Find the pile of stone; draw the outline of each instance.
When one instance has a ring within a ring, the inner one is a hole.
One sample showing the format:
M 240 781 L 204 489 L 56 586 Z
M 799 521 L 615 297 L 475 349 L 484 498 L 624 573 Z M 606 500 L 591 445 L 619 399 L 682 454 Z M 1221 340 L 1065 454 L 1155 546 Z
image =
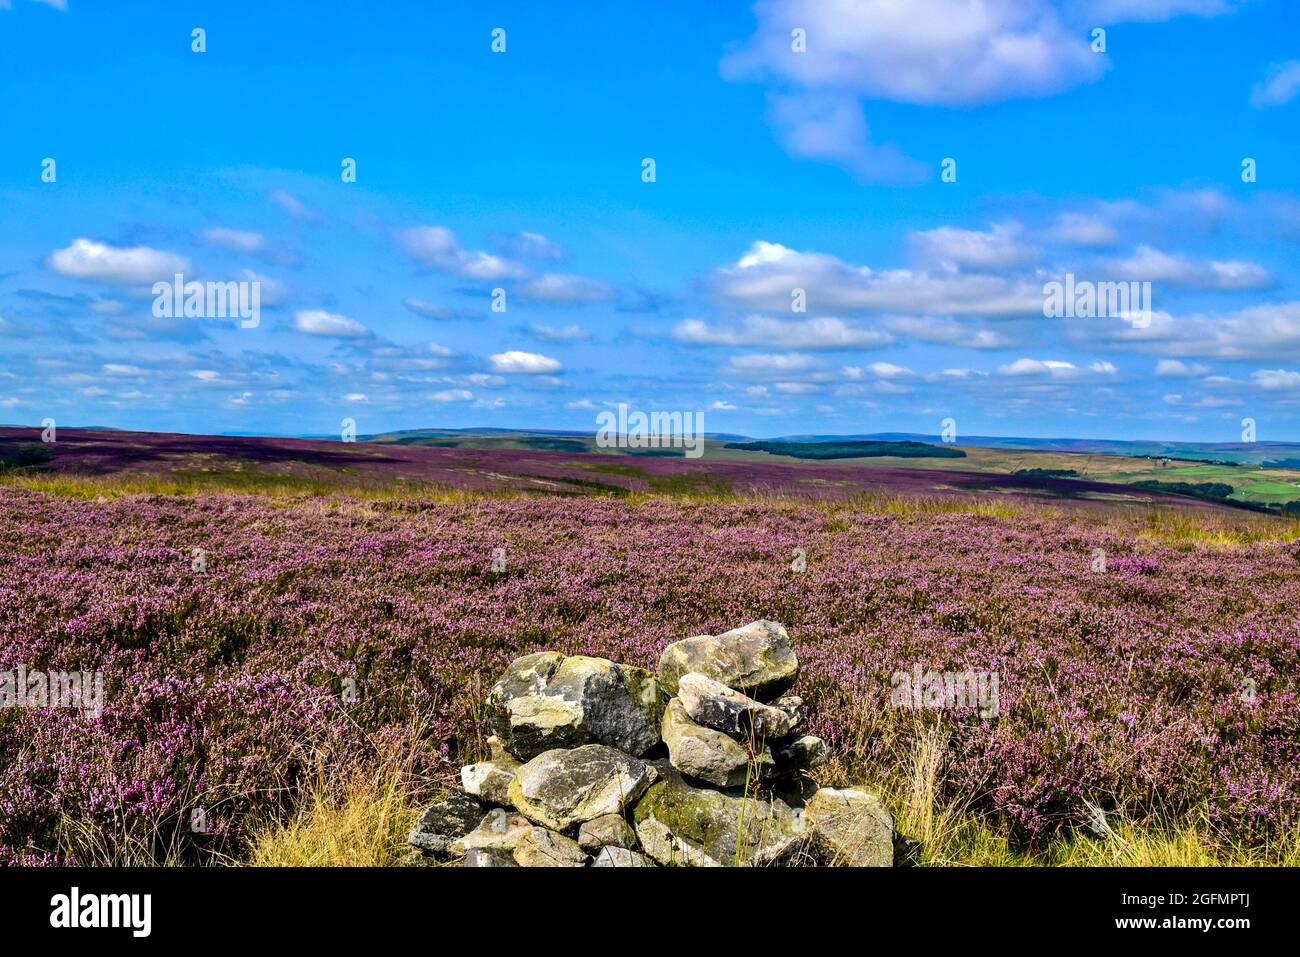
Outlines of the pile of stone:
M 465 866 L 635 866 L 823 865 L 890 866 L 894 857 L 894 823 L 878 797 L 861 789 L 815 788 L 807 773 L 828 758 L 827 745 L 818 737 L 800 733 L 801 699 L 789 693 L 800 668 L 786 630 L 776 622 L 758 621 L 718 636 L 694 636 L 667 646 L 657 673 L 599 658 L 539 651 L 513 661 L 487 698 L 490 758 L 461 770 L 462 789 L 428 809 L 408 837 L 414 863 L 461 860 Z

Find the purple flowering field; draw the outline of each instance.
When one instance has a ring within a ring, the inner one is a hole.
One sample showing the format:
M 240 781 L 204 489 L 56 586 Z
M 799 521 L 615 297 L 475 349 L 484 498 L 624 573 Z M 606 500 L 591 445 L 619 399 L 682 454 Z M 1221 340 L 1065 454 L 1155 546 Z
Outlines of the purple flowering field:
M 475 728 L 484 691 L 511 658 L 542 648 L 589 653 L 652 668 L 666 643 L 765 617 L 783 622 L 797 644 L 812 726 L 866 776 L 901 764 L 924 727 L 944 730 L 943 793 L 985 812 L 1004 833 L 1030 846 L 1085 823 L 1092 804 L 1134 817 L 1200 811 L 1227 839 L 1266 842 L 1300 824 L 1300 550 L 1276 541 L 1197 546 L 1141 539 L 1089 512 L 1022 510 L 1018 515 L 870 509 L 857 503 L 492 496 L 442 500 L 238 495 L 62 497 L 14 484 L 0 488 L 0 659 L 55 671 L 101 671 L 106 685 L 103 710 L 0 709 L 0 864 L 77 862 L 80 853 L 65 835 L 180 846 L 191 862 L 238 854 L 252 824 L 283 812 L 314 768 L 344 769 L 398 745 L 417 755 L 418 773 L 446 782 L 481 744 Z M 987 720 L 971 710 L 890 711 L 891 675 L 918 667 L 940 671 L 988 671 L 1000 676 L 998 716 Z M 184 826 L 199 805 L 211 819 L 205 834 Z M 1097 548 L 1109 556 L 1103 573 L 1093 569 Z M 797 548 L 806 555 L 806 570 L 791 568 Z

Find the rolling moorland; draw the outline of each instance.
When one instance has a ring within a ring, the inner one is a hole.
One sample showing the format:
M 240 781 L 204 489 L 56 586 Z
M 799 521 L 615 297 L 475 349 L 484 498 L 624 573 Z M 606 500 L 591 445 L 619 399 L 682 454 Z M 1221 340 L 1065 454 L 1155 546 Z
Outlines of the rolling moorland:
M 1248 509 L 1249 481 L 1214 501 L 1135 485 L 1151 472 L 1189 482 L 1190 458 L 1163 463 L 1092 451 L 958 447 L 965 455 L 808 459 L 738 447 L 745 437 L 716 437 L 700 460 L 593 449 L 589 438 L 562 435 L 430 433 L 349 442 L 63 430 L 45 447 L 34 429 L 0 429 L 0 660 L 53 670 L 103 672 L 104 712 L 0 710 L 0 863 L 394 863 L 414 814 L 486 750 L 479 719 L 486 687 L 515 656 L 546 648 L 652 666 L 668 642 L 763 617 L 784 622 L 798 648 L 810 730 L 832 744 L 836 760 L 815 772 L 821 784 L 867 783 L 884 794 L 920 863 L 1296 863 L 1300 816 L 1300 628 L 1300 522 Z M 915 668 L 988 671 L 1000 675 L 1001 713 L 890 709 L 891 674 Z M 197 807 L 208 826 L 189 826 Z

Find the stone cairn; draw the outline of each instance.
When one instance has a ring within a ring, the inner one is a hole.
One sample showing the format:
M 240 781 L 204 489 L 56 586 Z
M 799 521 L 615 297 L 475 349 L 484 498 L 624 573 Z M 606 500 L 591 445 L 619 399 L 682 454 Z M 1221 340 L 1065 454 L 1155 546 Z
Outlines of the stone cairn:
M 411 863 L 463 860 L 464 866 L 595 866 L 599 867 L 807 865 L 891 866 L 894 858 L 894 823 L 879 798 L 861 789 L 815 788 L 806 772 L 827 760 L 828 748 L 819 737 L 799 733 L 801 699 L 788 693 L 800 669 L 786 630 L 774 621 L 758 621 L 720 635 L 690 637 L 665 648 L 657 673 L 599 658 L 544 651 L 514 660 L 486 699 L 491 758 L 461 769 L 462 788 L 428 809 L 408 836 Z

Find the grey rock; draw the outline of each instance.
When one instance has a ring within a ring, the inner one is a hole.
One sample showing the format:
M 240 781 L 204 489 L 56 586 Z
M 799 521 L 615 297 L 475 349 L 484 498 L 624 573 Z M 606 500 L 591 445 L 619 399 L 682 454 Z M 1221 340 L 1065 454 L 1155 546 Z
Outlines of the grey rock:
M 578 832 L 578 844 L 585 850 L 593 854 L 603 847 L 631 849 L 636 847 L 636 834 L 621 814 L 605 814 L 583 823 Z
M 702 674 L 762 701 L 770 701 L 790 687 L 798 677 L 798 662 L 786 630 L 776 622 L 760 620 L 717 636 L 695 636 L 669 645 L 662 654 L 659 666 L 659 682 L 667 694 L 677 694 L 680 676 L 693 672 Z
M 764 744 L 752 753 L 748 747 L 724 732 L 702 726 L 691 719 L 680 698 L 670 700 L 663 717 L 662 736 L 668 749 L 670 763 L 680 772 L 724 788 L 740 787 L 772 770 L 774 761 L 770 750 Z
M 592 867 L 656 867 L 655 862 L 646 856 L 633 850 L 615 846 L 604 846 L 599 852 L 594 859 Z
M 772 750 L 776 774 L 786 776 L 802 773 L 822 765 L 829 759 L 830 749 L 822 738 L 811 735 L 804 735 L 790 741 L 774 746 Z
M 778 859 L 803 838 L 802 818 L 783 802 L 692 786 L 670 766 L 657 764 L 661 777 L 633 809 L 635 828 L 644 853 L 663 865 L 701 866 L 766 865 Z
M 497 758 L 465 766 L 461 770 L 461 783 L 466 793 L 473 795 L 490 804 L 504 806 L 509 804 L 508 787 L 515 777 L 521 763 L 505 753 L 501 758 Z
M 496 807 L 483 816 L 478 826 L 452 843 L 450 850 L 453 856 L 461 856 L 473 849 L 492 849 L 512 852 L 518 841 L 532 828 L 533 824 L 521 815 Z
M 790 729 L 797 728 L 803 719 L 802 711 L 803 699 L 796 695 L 784 695 L 772 702 L 772 706 L 785 712 L 790 720 Z
M 471 848 L 466 854 L 462 867 L 518 867 L 510 851 L 499 848 L 484 847 L 482 848 Z
M 584 867 L 588 861 L 588 855 L 572 839 L 543 827 L 533 827 L 515 846 L 513 856 L 516 863 L 522 867 Z
M 589 743 L 606 744 L 638 756 L 658 743 L 658 728 L 663 701 L 655 678 L 649 671 L 589 656 L 564 656 L 556 652 L 542 652 L 518 658 L 494 686 L 487 699 L 487 718 L 491 728 L 507 752 L 525 762 L 547 750 L 576 747 Z
M 427 809 L 407 836 L 407 843 L 422 852 L 441 858 L 450 856 L 453 842 L 472 831 L 483 818 L 484 808 L 477 799 L 461 792 L 453 792 Z
M 889 867 L 893 865 L 895 851 L 893 819 L 878 797 L 871 793 L 857 789 L 820 788 L 809 800 L 804 810 L 804 820 L 807 826 L 808 854 L 819 863 L 830 866 Z
M 701 725 L 721 731 L 742 741 L 764 741 L 784 738 L 789 734 L 793 726 L 790 714 L 781 708 L 764 704 L 713 679 L 701 674 L 692 672 L 681 676 L 678 683 L 677 697 L 690 718 Z
M 512 804 L 531 821 L 556 831 L 562 831 L 605 814 L 617 814 L 636 801 L 654 779 L 655 771 L 650 765 L 607 745 L 591 744 L 572 749 L 556 749 L 545 752 L 521 766 L 509 789 Z

